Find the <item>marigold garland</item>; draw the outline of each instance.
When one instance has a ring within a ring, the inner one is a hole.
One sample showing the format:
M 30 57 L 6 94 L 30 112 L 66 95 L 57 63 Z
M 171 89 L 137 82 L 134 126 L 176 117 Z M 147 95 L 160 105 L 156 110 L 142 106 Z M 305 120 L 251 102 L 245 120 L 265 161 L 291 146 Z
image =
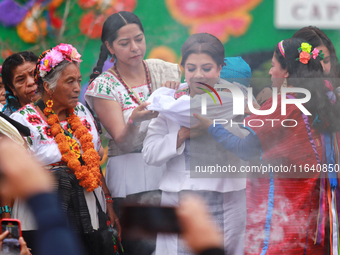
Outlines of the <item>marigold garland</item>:
M 94 148 L 94 145 L 92 141 L 93 137 L 82 123 L 78 116 L 74 113 L 74 109 L 67 109 L 67 121 L 70 126 L 74 136 L 79 140 L 83 153 L 82 158 L 85 163 L 83 167 L 78 159 L 80 156 L 80 149 L 78 143 L 71 137 L 65 136 L 64 131 L 60 125 L 58 116 L 52 111 L 53 101 L 49 99 L 46 104 L 46 107 L 43 112 L 48 119 L 47 122 L 51 127 L 51 132 L 54 137 L 62 156 L 62 160 L 66 162 L 68 167 L 73 170 L 76 177 L 79 181 L 79 184 L 87 190 L 87 192 L 91 192 L 101 184 L 101 174 L 99 168 L 100 162 L 100 158 L 97 152 Z

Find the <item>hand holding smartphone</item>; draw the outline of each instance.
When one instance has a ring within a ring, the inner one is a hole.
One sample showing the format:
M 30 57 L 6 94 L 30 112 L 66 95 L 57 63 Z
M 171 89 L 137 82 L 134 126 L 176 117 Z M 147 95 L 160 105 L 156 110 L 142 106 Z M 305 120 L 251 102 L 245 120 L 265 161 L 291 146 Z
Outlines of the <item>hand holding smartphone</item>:
M 2 253 L 4 254 L 8 254 L 19 255 L 21 247 L 20 246 L 19 239 L 22 235 L 21 230 L 21 225 L 19 220 L 15 219 L 8 219 L 5 218 L 1 220 L 1 233 L 3 233 L 8 230 L 9 232 L 7 236 L 2 240 Z

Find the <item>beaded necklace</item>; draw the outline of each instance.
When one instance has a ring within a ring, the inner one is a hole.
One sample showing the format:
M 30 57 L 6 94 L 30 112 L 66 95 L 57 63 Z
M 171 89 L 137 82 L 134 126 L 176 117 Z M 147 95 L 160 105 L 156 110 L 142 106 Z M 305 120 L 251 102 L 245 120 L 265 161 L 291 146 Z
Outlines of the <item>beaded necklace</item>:
M 139 99 L 136 96 L 130 87 L 122 78 L 118 70 L 115 61 L 114 67 L 113 65 L 113 70 L 117 76 L 118 79 L 125 88 L 127 90 L 128 94 L 133 101 L 137 104 L 139 104 L 141 103 Z M 142 62 L 145 70 L 146 76 L 147 84 L 149 92 L 149 95 L 151 95 L 151 85 L 150 87 L 151 82 L 147 65 L 146 64 L 143 60 Z

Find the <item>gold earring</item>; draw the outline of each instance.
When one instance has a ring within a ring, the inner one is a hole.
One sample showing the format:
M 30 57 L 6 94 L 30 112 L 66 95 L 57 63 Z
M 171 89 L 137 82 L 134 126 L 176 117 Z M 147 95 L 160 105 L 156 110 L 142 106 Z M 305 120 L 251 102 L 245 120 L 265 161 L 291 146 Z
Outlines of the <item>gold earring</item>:
M 287 79 L 285 78 L 283 83 L 281 87 L 287 87 Z

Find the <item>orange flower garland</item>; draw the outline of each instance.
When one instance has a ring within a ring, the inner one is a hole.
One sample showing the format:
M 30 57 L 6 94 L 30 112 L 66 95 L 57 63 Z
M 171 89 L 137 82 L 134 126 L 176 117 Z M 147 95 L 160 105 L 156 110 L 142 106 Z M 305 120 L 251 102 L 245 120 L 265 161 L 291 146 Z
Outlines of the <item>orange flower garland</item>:
M 62 160 L 67 163 L 67 166 L 73 171 L 81 186 L 86 188 L 87 192 L 91 192 L 101 184 L 101 174 L 99 168 L 100 162 L 100 158 L 97 152 L 94 148 L 94 145 L 92 141 L 93 137 L 82 123 L 79 118 L 74 112 L 74 109 L 68 109 L 66 119 L 70 125 L 74 135 L 80 142 L 83 153 L 82 158 L 85 163 L 83 167 L 78 159 L 80 156 L 80 149 L 78 143 L 72 138 L 65 136 L 64 131 L 60 125 L 58 116 L 52 111 L 53 101 L 48 99 L 44 113 L 46 117 L 48 117 L 47 123 L 51 126 L 51 132 L 54 137 L 62 156 Z

